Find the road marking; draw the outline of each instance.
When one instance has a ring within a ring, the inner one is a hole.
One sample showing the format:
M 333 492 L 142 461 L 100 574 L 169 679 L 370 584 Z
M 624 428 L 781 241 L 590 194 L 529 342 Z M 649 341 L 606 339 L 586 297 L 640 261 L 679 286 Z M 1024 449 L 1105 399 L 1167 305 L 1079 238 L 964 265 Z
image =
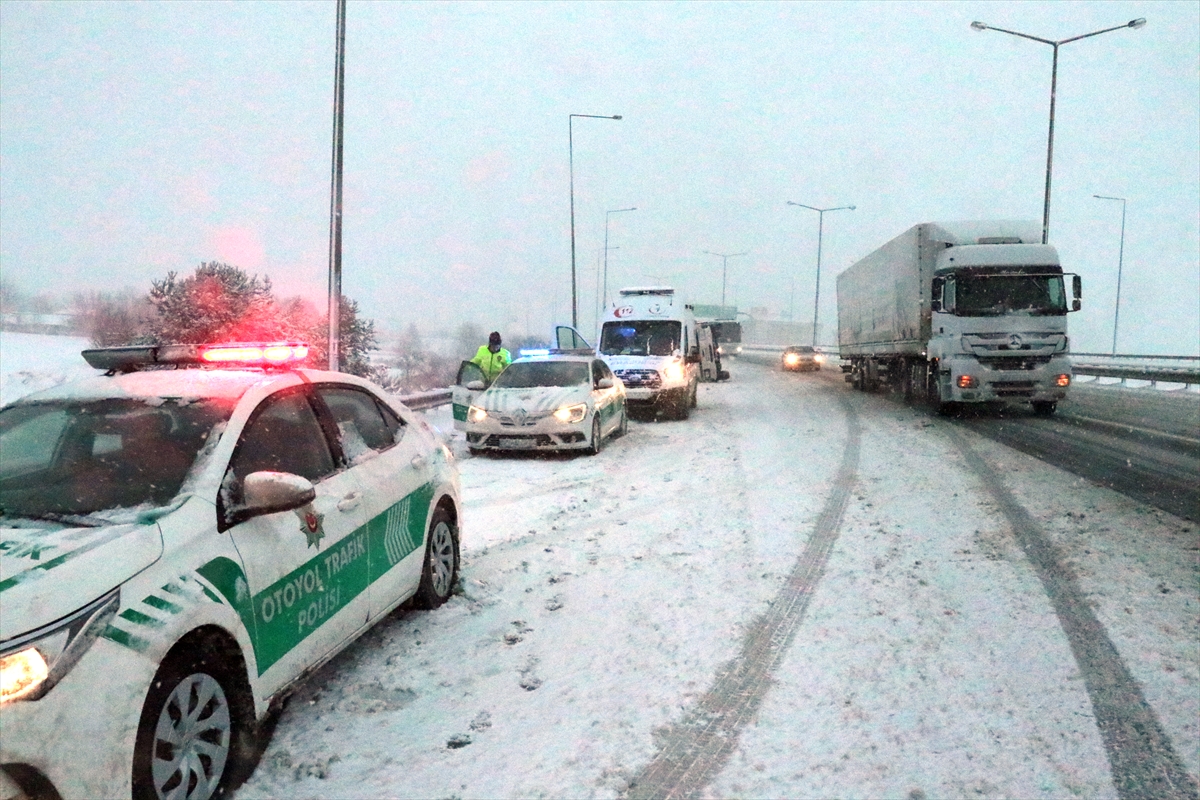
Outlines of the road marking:
M 665 734 L 660 751 L 632 781 L 623 796 L 630 798 L 674 798 L 698 796 L 709 782 L 722 770 L 735 747 L 740 731 L 753 718 L 772 683 L 772 675 L 788 652 L 831 553 L 852 488 L 857 479 L 861 434 L 857 412 L 848 397 L 838 396 L 846 417 L 847 435 L 842 462 L 835 478 L 833 488 L 816 522 L 815 528 L 789 577 L 767 612 L 748 629 L 740 655 L 720 669 L 711 689 L 699 699 L 695 707 Z
M 1199 798 L 1197 785 L 1182 765 L 1157 717 L 1100 621 L 1097 619 L 1065 558 L 1003 483 L 998 473 L 971 446 L 959 430 L 947 425 L 948 436 L 959 449 L 969 469 L 978 476 L 1013 529 L 1014 535 L 1043 585 L 1082 674 L 1108 756 L 1115 788 L 1121 798 Z

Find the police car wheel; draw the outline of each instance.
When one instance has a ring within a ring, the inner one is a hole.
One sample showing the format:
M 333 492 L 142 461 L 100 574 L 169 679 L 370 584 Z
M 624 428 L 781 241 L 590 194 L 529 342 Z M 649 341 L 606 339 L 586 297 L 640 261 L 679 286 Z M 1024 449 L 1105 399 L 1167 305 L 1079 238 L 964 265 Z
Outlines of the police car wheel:
M 690 396 L 690 408 L 695 409 L 698 405 L 698 383 L 692 385 L 692 390 Z
M 617 438 L 625 436 L 628 432 L 628 411 L 624 407 L 621 412 L 621 418 L 616 433 Z
M 459 545 L 457 529 L 451 516 L 445 508 L 437 508 L 431 521 L 420 583 L 414 601 L 420 607 L 431 610 L 439 607 L 448 600 L 451 595 L 458 576 L 459 558 Z
M 603 446 L 603 440 L 600 422 L 598 414 L 594 414 L 593 419 L 591 437 L 588 452 L 591 456 L 599 453 Z
M 252 701 L 244 680 L 230 676 L 233 671 L 219 668 L 220 648 L 209 642 L 197 642 L 164 661 L 151 685 L 141 717 L 134 752 L 133 796 L 138 799 L 180 796 L 200 800 L 222 796 L 237 784 L 253 746 L 253 722 Z

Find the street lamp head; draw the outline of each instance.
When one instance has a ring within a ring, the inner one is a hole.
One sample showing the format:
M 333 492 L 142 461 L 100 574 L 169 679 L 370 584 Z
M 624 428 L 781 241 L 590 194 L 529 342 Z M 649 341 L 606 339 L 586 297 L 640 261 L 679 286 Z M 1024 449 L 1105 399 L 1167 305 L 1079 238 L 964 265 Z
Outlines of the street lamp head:
M 856 206 L 855 205 L 851 205 L 847 207 L 850 210 L 856 210 Z
M 983 31 L 988 29 L 988 25 L 979 21 L 973 21 L 970 25 L 971 28 L 977 31 Z
M 616 120 L 621 120 L 623 116 L 619 115 L 615 115 L 611 117 L 611 119 Z
M 1142 27 L 1146 24 L 1146 18 L 1140 18 L 1132 20 L 1128 23 L 1128 28 L 1134 28 L 1134 29 Z

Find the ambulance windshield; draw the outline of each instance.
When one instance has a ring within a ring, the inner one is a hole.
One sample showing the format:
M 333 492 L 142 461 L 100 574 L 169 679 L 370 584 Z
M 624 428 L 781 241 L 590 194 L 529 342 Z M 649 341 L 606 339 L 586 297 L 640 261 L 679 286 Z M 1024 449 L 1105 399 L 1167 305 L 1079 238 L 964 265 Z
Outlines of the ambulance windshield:
M 646 320 L 628 321 L 622 320 L 606 322 L 603 327 L 600 348 L 602 355 L 671 356 L 680 347 L 681 335 L 681 325 L 680 321 L 658 320 Z

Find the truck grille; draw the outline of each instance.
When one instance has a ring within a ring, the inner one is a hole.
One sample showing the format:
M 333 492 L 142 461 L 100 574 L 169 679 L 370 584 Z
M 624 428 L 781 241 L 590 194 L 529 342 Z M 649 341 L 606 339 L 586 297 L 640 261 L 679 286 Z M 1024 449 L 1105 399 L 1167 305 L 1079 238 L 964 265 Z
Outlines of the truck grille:
M 661 384 L 661 377 L 657 370 L 647 369 L 623 369 L 621 370 L 615 370 L 615 374 L 622 380 L 626 387 L 635 388 L 658 388 Z
M 1050 357 L 1046 357 L 1028 357 L 1024 358 L 1018 357 L 982 357 L 978 358 L 979 363 L 993 370 L 1004 371 L 1033 370 L 1050 362 Z

